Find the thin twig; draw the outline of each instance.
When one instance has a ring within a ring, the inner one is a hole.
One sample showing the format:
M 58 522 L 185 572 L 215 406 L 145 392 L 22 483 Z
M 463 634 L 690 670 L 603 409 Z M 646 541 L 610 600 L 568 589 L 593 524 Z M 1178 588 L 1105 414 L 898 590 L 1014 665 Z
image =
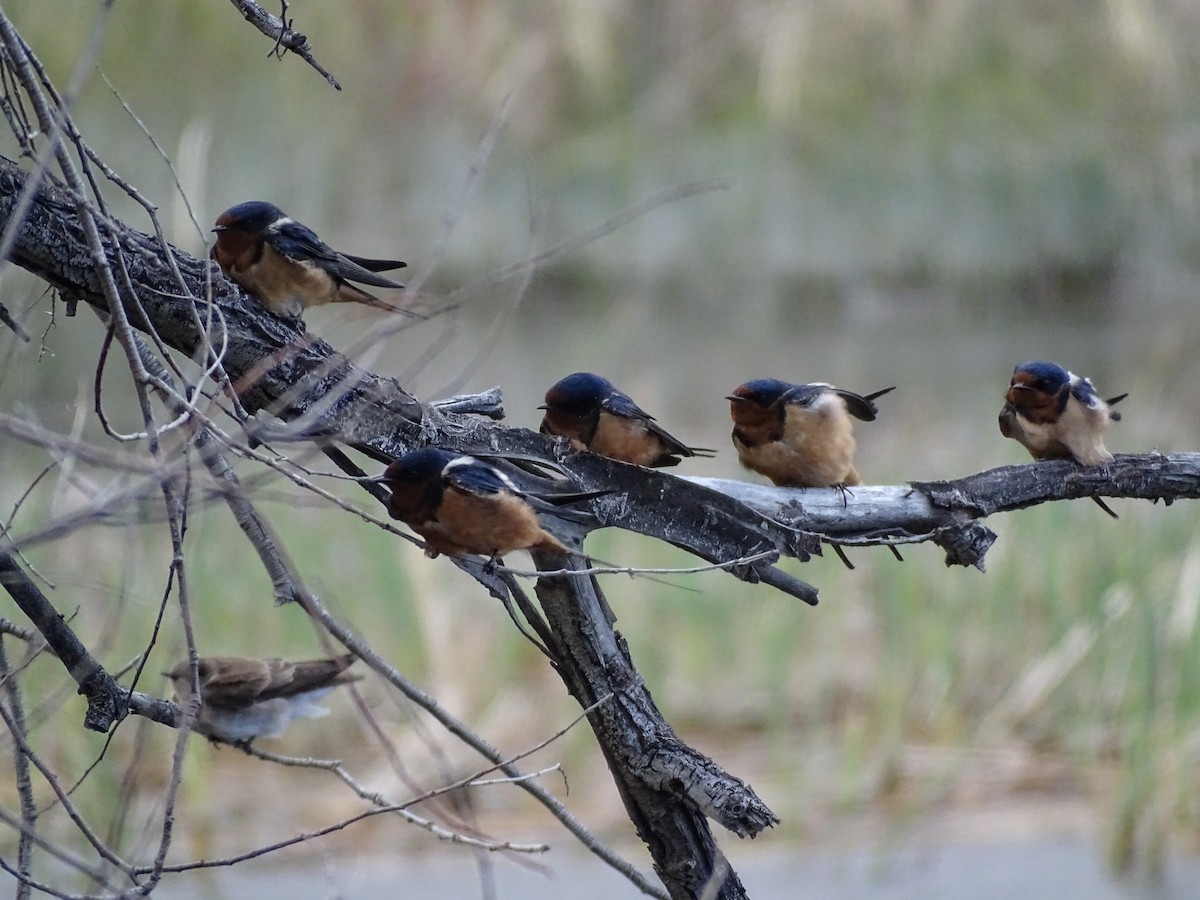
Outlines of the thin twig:
M 25 756 L 34 766 L 54 792 L 59 802 L 76 827 L 91 845 L 98 855 L 135 881 L 132 866 L 117 856 L 92 829 L 61 786 L 53 770 L 33 751 L 25 737 L 16 727 L 11 715 L 4 706 L 0 703 L 0 717 L 9 729 L 14 742 Z
M 506 850 L 521 853 L 543 853 L 551 848 L 546 844 L 521 844 L 504 841 L 489 841 L 455 832 L 427 818 L 411 813 L 409 807 L 463 787 L 464 783 L 457 783 L 429 791 L 401 803 L 390 802 L 380 793 L 371 791 L 359 783 L 346 769 L 340 760 L 328 760 L 297 758 L 273 754 L 251 746 L 244 749 L 248 754 L 260 759 L 288 767 L 314 768 L 331 772 L 357 795 L 381 809 L 394 813 L 409 823 L 428 831 L 440 840 L 470 846 L 489 851 Z
M 524 774 L 510 766 L 503 765 L 504 755 L 483 738 L 472 731 L 443 708 L 435 699 L 412 683 L 384 660 L 366 643 L 339 621 L 316 598 L 305 600 L 303 604 L 311 616 L 322 624 L 333 636 L 407 697 L 427 712 L 450 732 L 487 759 L 499 765 L 506 775 L 516 778 Z M 519 785 L 547 808 L 585 847 L 627 878 L 644 893 L 665 900 L 669 900 L 667 893 L 659 886 L 653 883 L 596 837 L 556 798 L 537 782 L 519 781 Z
M 22 749 L 22 744 L 14 740 L 13 753 L 15 784 L 19 799 L 22 826 L 18 846 L 17 863 L 20 876 L 28 879 L 31 869 L 35 833 L 37 809 L 33 798 L 28 761 Z M 24 738 L 27 734 L 24 707 L 21 697 L 18 681 L 10 671 L 3 640 L 0 636 L 0 676 L 7 694 L 13 728 Z M 23 880 L 17 885 L 16 900 L 28 900 L 31 890 L 27 882 Z
M 701 566 L 681 568 L 652 568 L 607 566 L 579 569 L 563 569 L 544 571 L 530 571 L 513 569 L 503 566 L 496 566 L 497 570 L 519 577 L 533 578 L 552 577 L 587 576 L 607 574 L 618 574 L 631 576 L 695 574 L 716 571 L 721 571 L 769 559 L 773 560 L 779 557 L 778 550 L 768 550 L 729 561 Z
M 18 638 L 28 643 L 32 643 L 39 639 L 39 635 L 33 630 L 19 626 L 7 619 L 0 618 L 0 634 L 7 634 Z
M 18 322 L 13 317 L 5 305 L 0 302 L 0 323 L 6 325 L 23 341 L 27 343 L 31 340 L 30 336 Z
M 91 880 L 104 886 L 109 889 L 114 889 L 108 879 L 108 874 L 104 869 L 92 866 L 89 862 L 71 851 L 52 843 L 40 834 L 34 833 L 33 839 L 36 845 L 49 855 L 61 861 L 79 872 Z M 0 806 L 0 821 L 17 831 L 25 831 L 25 825 L 5 809 Z

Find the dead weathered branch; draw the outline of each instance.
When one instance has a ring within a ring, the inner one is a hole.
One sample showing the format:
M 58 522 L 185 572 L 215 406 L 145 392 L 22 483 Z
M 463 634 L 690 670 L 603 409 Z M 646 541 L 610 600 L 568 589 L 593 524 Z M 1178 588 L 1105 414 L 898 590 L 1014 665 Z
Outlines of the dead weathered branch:
M 612 626 L 612 613 L 594 577 L 553 576 L 540 579 L 535 590 L 556 639 L 556 669 L 577 701 L 587 708 L 595 703 L 598 691 L 610 691 L 615 699 L 594 709 L 589 718 L 630 817 L 654 857 L 656 870 L 673 897 L 697 897 L 714 873 L 719 855 L 706 816 L 742 837 L 752 837 L 779 820 L 750 787 L 680 741 L 658 711 L 644 682 L 633 666 L 624 638 Z M 746 896 L 736 873 L 729 871 L 716 896 L 725 900 Z M 558 570 L 580 563 L 575 558 L 552 554 L 537 555 L 538 568 Z
M 129 712 L 142 715 L 172 727 L 178 727 L 180 711 L 174 704 L 137 692 L 130 692 L 118 685 L 87 649 L 46 597 L 20 567 L 9 549 L 0 548 L 0 583 L 35 626 L 79 686 L 79 692 L 88 698 L 88 707 L 83 724 L 87 729 L 105 733 Z
M 912 483 L 902 486 L 855 486 L 847 503 L 836 489 L 786 489 L 725 479 L 693 478 L 686 479 L 730 496 L 774 521 L 853 545 L 934 542 L 947 551 L 947 565 L 972 565 L 984 569 L 984 556 L 997 536 L 978 519 L 1049 502 L 1085 498 L 1127 498 L 1169 503 L 1182 499 L 1200 499 L 1200 453 L 1119 455 L 1108 466 L 1081 466 L 1068 460 L 1052 460 L 995 468 L 957 479 Z
M 121 251 L 136 297 L 120 297 L 131 309 L 130 320 L 136 325 L 144 314 L 165 343 L 192 358 L 204 358 L 207 338 L 182 298 L 162 255 L 174 252 L 180 271 L 197 297 L 205 294 L 207 276 L 212 275 L 211 296 L 223 313 L 224 366 L 247 412 L 265 411 L 295 425 L 298 435 L 340 440 L 380 460 L 392 459 L 415 447 L 435 443 L 448 449 L 559 465 L 578 481 L 616 490 L 596 505 L 598 525 L 613 525 L 668 541 L 714 564 L 754 556 L 771 549 L 802 560 L 820 551 L 820 538 L 763 518 L 735 499 L 670 476 L 586 455 L 556 460 L 565 447 L 527 429 L 497 427 L 473 417 L 445 413 L 410 396 L 397 382 L 363 370 L 322 341 L 305 334 L 302 325 L 273 316 L 217 274 L 206 272 L 207 263 L 122 225 L 118 247 L 105 247 L 110 254 Z M 12 260 L 53 284 L 102 309 L 107 306 L 75 223 L 74 206 L 48 184 L 36 192 L 28 214 L 17 230 Z M 816 601 L 815 589 L 765 559 L 730 570 L 741 579 L 770 584 L 809 603 Z M 17 163 L 0 158 L 0 228 L 6 227 L 26 176 Z
M 311 47 L 305 34 L 292 30 L 292 19 L 281 19 L 269 13 L 252 0 L 230 0 L 247 21 L 275 43 L 271 53 L 281 58 L 285 51 L 291 51 L 306 62 L 325 78 L 327 82 L 337 90 L 342 90 L 341 85 L 334 76 L 316 61 L 311 52 Z M 282 15 L 286 16 L 287 5 L 285 0 Z

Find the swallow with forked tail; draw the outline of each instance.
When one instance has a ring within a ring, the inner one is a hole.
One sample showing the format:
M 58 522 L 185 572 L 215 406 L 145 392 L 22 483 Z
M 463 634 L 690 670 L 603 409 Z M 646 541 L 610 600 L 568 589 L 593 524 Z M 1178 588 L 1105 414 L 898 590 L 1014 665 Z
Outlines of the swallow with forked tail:
M 1108 465 L 1114 458 L 1103 442 L 1111 422 L 1120 420 L 1120 413 L 1110 408 L 1128 395 L 1123 394 L 1104 400 L 1097 393 L 1090 379 L 1075 374 L 1052 362 L 1037 360 L 1020 363 L 1015 367 L 998 421 L 1001 434 L 1020 442 L 1034 459 L 1072 459 L 1082 466 Z M 1101 498 L 1093 497 L 1094 501 L 1111 516 L 1117 516 Z
M 891 387 L 864 396 L 823 383 L 797 385 L 775 379 L 760 379 L 747 382 L 728 395 L 734 427 L 732 439 L 742 465 L 769 478 L 775 485 L 785 487 L 845 487 L 861 484 L 861 479 L 854 465 L 855 442 L 851 417 L 873 422 L 878 412 L 873 400 L 895 389 Z
M 573 514 L 559 507 L 608 494 L 608 490 L 568 493 L 535 493 L 522 490 L 501 471 L 473 457 L 436 448 L 425 448 L 410 452 L 391 463 L 383 474 L 375 479 L 390 489 L 389 515 L 406 523 L 425 539 L 427 556 L 478 554 L 493 558 L 518 549 L 572 552 L 540 525 L 538 511 L 570 519 Z
M 712 456 L 716 451 L 686 445 L 670 434 L 628 396 L 606 379 L 594 374 L 581 372 L 564 377 L 547 391 L 542 409 L 546 412 L 540 427 L 541 433 L 566 437 L 575 451 L 586 450 L 611 459 L 647 467 L 675 466 L 685 457 Z
M 410 313 L 402 307 L 386 302 L 350 282 L 402 291 L 404 285 L 377 273 L 406 267 L 403 261 L 362 258 L 340 253 L 329 246 L 308 227 L 290 218 L 272 204 L 261 201 L 248 201 L 232 207 L 219 216 L 213 229 L 217 238 L 210 255 L 232 280 L 277 315 L 297 318 L 309 307 L 331 303 L 354 302 L 392 311 Z

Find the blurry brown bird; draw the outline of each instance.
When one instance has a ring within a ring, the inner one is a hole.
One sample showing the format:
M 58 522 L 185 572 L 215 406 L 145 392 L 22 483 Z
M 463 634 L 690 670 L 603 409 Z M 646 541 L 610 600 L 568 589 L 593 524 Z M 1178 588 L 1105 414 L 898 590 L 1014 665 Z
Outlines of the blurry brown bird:
M 293 662 L 275 658 L 204 657 L 197 660 L 201 702 L 194 729 L 212 740 L 247 746 L 258 737 L 278 737 L 296 718 L 317 718 L 328 714 L 328 710 L 315 702 L 329 693 L 335 686 L 355 681 L 362 677 L 346 671 L 356 658 L 352 653 L 336 657 Z M 191 669 L 185 659 L 164 675 L 173 681 L 176 704 L 186 703 L 191 697 Z

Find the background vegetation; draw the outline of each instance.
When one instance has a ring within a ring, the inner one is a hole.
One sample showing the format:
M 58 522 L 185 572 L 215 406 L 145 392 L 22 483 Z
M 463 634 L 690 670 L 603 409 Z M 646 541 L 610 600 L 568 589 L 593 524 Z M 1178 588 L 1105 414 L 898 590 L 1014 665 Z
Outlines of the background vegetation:
M 476 291 L 459 313 L 402 334 L 371 367 L 398 376 L 422 398 L 502 384 L 512 425 L 535 426 L 542 391 L 564 373 L 587 368 L 610 376 L 683 438 L 723 451 L 686 472 L 738 477 L 723 394 L 750 377 L 822 380 L 865 391 L 896 384 L 877 423 L 861 428 L 860 469 L 871 483 L 951 477 L 1024 458 L 994 423 L 1013 364 L 1045 356 L 1091 376 L 1103 394 L 1131 392 L 1109 446 L 1116 451 L 1187 450 L 1200 444 L 1195 277 L 1200 255 L 1200 8 L 1186 2 L 966 0 L 715 3 L 711 0 L 292 4 L 289 11 L 346 90 L 336 93 L 299 61 L 263 58 L 270 45 L 225 3 L 116 3 L 96 73 L 88 72 L 75 110 L 95 149 L 164 209 L 175 242 L 199 254 L 216 213 L 242 199 L 270 199 L 337 245 L 366 255 L 400 255 L 420 270 L 462 189 L 475 148 L 506 95 L 514 99 L 496 150 L 427 286 L 435 294 L 469 285 L 670 185 L 727 174 L 731 187 L 666 206 L 541 270 L 522 296 L 512 284 Z M 1120 503 L 1118 523 L 1084 503 L 1029 510 L 991 524 L 1002 534 L 985 574 L 943 568 L 937 551 L 857 552 L 852 573 L 831 558 L 796 568 L 823 591 L 818 609 L 717 574 L 676 579 L 690 591 L 637 579 L 607 588 L 636 662 L 680 734 L 748 780 L 785 821 L 760 843 L 804 849 L 832 840 L 871 843 L 962 810 L 1033 809 L 1020 825 L 1091 831 L 1117 866 L 1155 866 L 1171 848 L 1194 852 L 1200 833 L 1200 543 L 1194 510 Z M 576 712 L 559 683 L 488 598 L 444 561 L 430 562 L 371 528 L 303 504 L 282 484 L 270 513 L 306 578 L 409 674 L 500 745 L 514 751 L 562 726 Z M 143 646 L 165 579 L 169 549 L 155 529 L 94 529 L 29 555 L 113 664 Z M 204 652 L 299 656 L 319 651 L 299 610 L 273 608 L 265 574 L 217 506 L 191 517 L 189 535 Z M 285 803 L 293 776 L 194 742 L 183 855 L 227 851 L 241 827 L 268 838 L 327 820 L 320 803 Z M 90 397 L 100 326 L 59 312 L 40 349 L 0 332 L 0 406 L 96 437 Z M 59 85 L 68 83 L 98 11 L 72 0 L 18 0 L 9 12 Z M 102 804 L 130 767 L 142 810 L 154 804 L 171 737 L 143 723 L 126 723 L 103 769 L 80 789 Z M 52 661 L 38 660 L 25 682 L 46 691 L 37 738 L 66 771 L 82 771 L 101 741 L 74 728 L 80 710 Z M 629 831 L 589 735 L 580 730 L 542 755 L 568 763 L 574 807 L 624 837 Z M 345 756 L 387 785 L 394 778 L 344 699 L 331 727 L 298 725 L 280 746 L 299 753 Z M 408 710 L 368 683 L 364 694 L 421 784 L 441 778 Z M 101 484 L 53 471 L 14 516 L 17 536 Z M 5 518 L 47 460 L 4 439 L 0 509 Z M 596 535 L 596 555 L 629 564 L 688 564 L 676 553 L 626 535 Z M 500 791 L 475 798 L 489 828 L 554 832 L 519 801 Z M 325 309 L 309 314 L 310 329 L 342 347 L 371 329 L 374 313 Z M 51 303 L 33 280 L 7 272 L 3 302 L 40 333 Z M 429 842 L 380 824 L 356 828 L 356 847 Z M 200 227 L 192 225 L 169 170 L 121 103 L 126 103 L 171 157 Z M 117 409 L 124 375 L 113 373 L 108 396 Z

